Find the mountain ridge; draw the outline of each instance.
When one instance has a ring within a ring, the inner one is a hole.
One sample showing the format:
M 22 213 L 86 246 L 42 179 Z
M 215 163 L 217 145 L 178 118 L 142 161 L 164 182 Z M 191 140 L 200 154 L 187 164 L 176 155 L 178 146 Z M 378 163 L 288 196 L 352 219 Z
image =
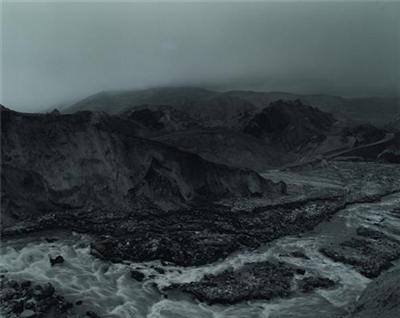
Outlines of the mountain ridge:
M 111 92 L 104 91 L 90 96 L 62 110 L 65 112 L 73 112 L 79 110 L 100 110 L 107 111 L 111 113 L 117 113 L 131 109 L 144 104 L 154 105 L 161 104 L 168 104 L 185 111 L 185 107 L 198 107 L 201 115 L 202 106 L 207 106 L 210 98 L 221 98 L 225 103 L 229 97 L 231 100 L 230 104 L 239 107 L 238 113 L 242 106 L 244 110 L 256 112 L 261 108 L 267 107 L 270 103 L 280 99 L 285 100 L 290 100 L 299 99 L 303 102 L 317 107 L 324 111 L 328 111 L 339 117 L 365 122 L 369 121 L 374 124 L 382 125 L 392 120 L 394 116 L 400 114 L 400 99 L 397 97 L 344 97 L 332 95 L 316 94 L 302 94 L 276 91 L 272 92 L 266 92 L 246 90 L 239 90 L 217 91 L 195 87 L 163 87 L 138 90 L 110 91 Z M 245 102 L 250 104 L 240 106 Z

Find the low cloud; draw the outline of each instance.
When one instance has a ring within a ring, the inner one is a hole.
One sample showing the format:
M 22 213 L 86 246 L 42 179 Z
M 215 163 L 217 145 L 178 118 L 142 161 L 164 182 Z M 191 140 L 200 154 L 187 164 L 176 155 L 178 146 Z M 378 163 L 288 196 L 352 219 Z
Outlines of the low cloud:
M 144 88 L 158 86 L 192 85 L 218 89 L 241 89 L 276 90 L 356 96 L 375 95 L 399 96 L 400 60 L 400 4 L 395 2 L 347 3 L 202 3 L 14 3 L 3 4 L 3 90 L 2 103 L 19 110 L 32 111 L 75 100 L 103 90 Z

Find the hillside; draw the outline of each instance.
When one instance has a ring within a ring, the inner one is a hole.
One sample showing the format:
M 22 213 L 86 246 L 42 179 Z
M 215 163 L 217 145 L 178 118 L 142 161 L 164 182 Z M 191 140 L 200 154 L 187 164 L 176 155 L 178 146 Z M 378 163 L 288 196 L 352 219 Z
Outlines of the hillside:
M 195 153 L 210 161 L 227 164 L 233 166 L 251 168 L 261 172 L 269 168 L 281 165 L 294 159 L 292 155 L 279 147 L 261 140 L 243 132 L 226 129 L 206 129 L 202 129 L 181 131 L 156 137 L 155 140 L 174 146 L 183 150 Z
M 302 95 L 279 92 L 270 93 L 247 91 L 216 92 L 199 88 L 176 87 L 133 91 L 101 93 L 90 97 L 70 107 L 66 111 L 94 109 L 116 114 L 122 119 L 130 121 L 135 128 L 136 135 L 157 140 L 181 149 L 195 153 L 214 162 L 255 169 L 261 171 L 274 166 L 284 165 L 288 163 L 312 160 L 316 156 L 327 155 L 383 139 L 386 131 L 364 122 L 372 121 L 380 125 L 393 117 L 397 107 L 397 99 L 379 98 L 366 98 L 350 99 L 341 97 L 320 95 Z M 383 107 L 373 107 L 381 102 Z M 383 113 L 382 108 L 389 110 Z M 365 111 L 362 110 L 365 103 Z
M 194 154 L 182 151 L 160 143 L 135 136 L 135 128 L 131 123 L 104 113 L 80 112 L 71 115 L 47 114 L 27 114 L 14 112 L 3 107 L 1 113 L 2 127 L 2 208 L 7 218 L 16 219 L 31 217 L 46 212 L 54 212 L 67 209 L 87 209 L 132 210 L 146 208 L 154 205 L 158 208 L 168 209 L 186 206 L 196 202 L 210 203 L 218 198 L 231 197 L 273 195 L 279 193 L 279 187 L 250 170 L 239 169 L 209 162 Z

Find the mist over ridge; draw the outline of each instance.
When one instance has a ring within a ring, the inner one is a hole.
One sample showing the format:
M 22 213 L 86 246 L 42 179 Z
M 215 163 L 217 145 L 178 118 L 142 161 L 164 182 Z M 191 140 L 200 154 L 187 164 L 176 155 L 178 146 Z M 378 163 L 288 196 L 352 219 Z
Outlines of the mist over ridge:
M 55 105 L 73 102 L 100 91 L 142 89 L 154 87 L 187 86 L 202 87 L 221 91 L 232 90 L 283 91 L 304 94 L 324 94 L 346 96 L 399 96 L 399 2 L 367 3 L 199 3 L 9 3 L 3 5 L 3 92 L 2 103 L 21 111 L 39 111 Z

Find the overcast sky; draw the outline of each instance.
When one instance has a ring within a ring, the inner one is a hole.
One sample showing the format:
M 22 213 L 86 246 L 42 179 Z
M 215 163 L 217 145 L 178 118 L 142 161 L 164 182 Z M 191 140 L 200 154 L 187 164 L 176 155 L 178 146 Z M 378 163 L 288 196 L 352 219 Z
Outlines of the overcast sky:
M 2 17 L 2 32 L 3 92 L 1 102 L 14 109 L 32 111 L 79 99 L 103 90 L 147 88 L 157 86 L 199 86 L 218 89 L 248 89 L 272 91 L 289 91 L 303 93 L 321 93 L 351 96 L 383 95 L 390 96 L 400 95 L 400 2 L 362 3 L 358 2 L 344 3 L 315 2 L 311 3 L 122 3 L 18 3 L 14 1 L 3 4 Z

